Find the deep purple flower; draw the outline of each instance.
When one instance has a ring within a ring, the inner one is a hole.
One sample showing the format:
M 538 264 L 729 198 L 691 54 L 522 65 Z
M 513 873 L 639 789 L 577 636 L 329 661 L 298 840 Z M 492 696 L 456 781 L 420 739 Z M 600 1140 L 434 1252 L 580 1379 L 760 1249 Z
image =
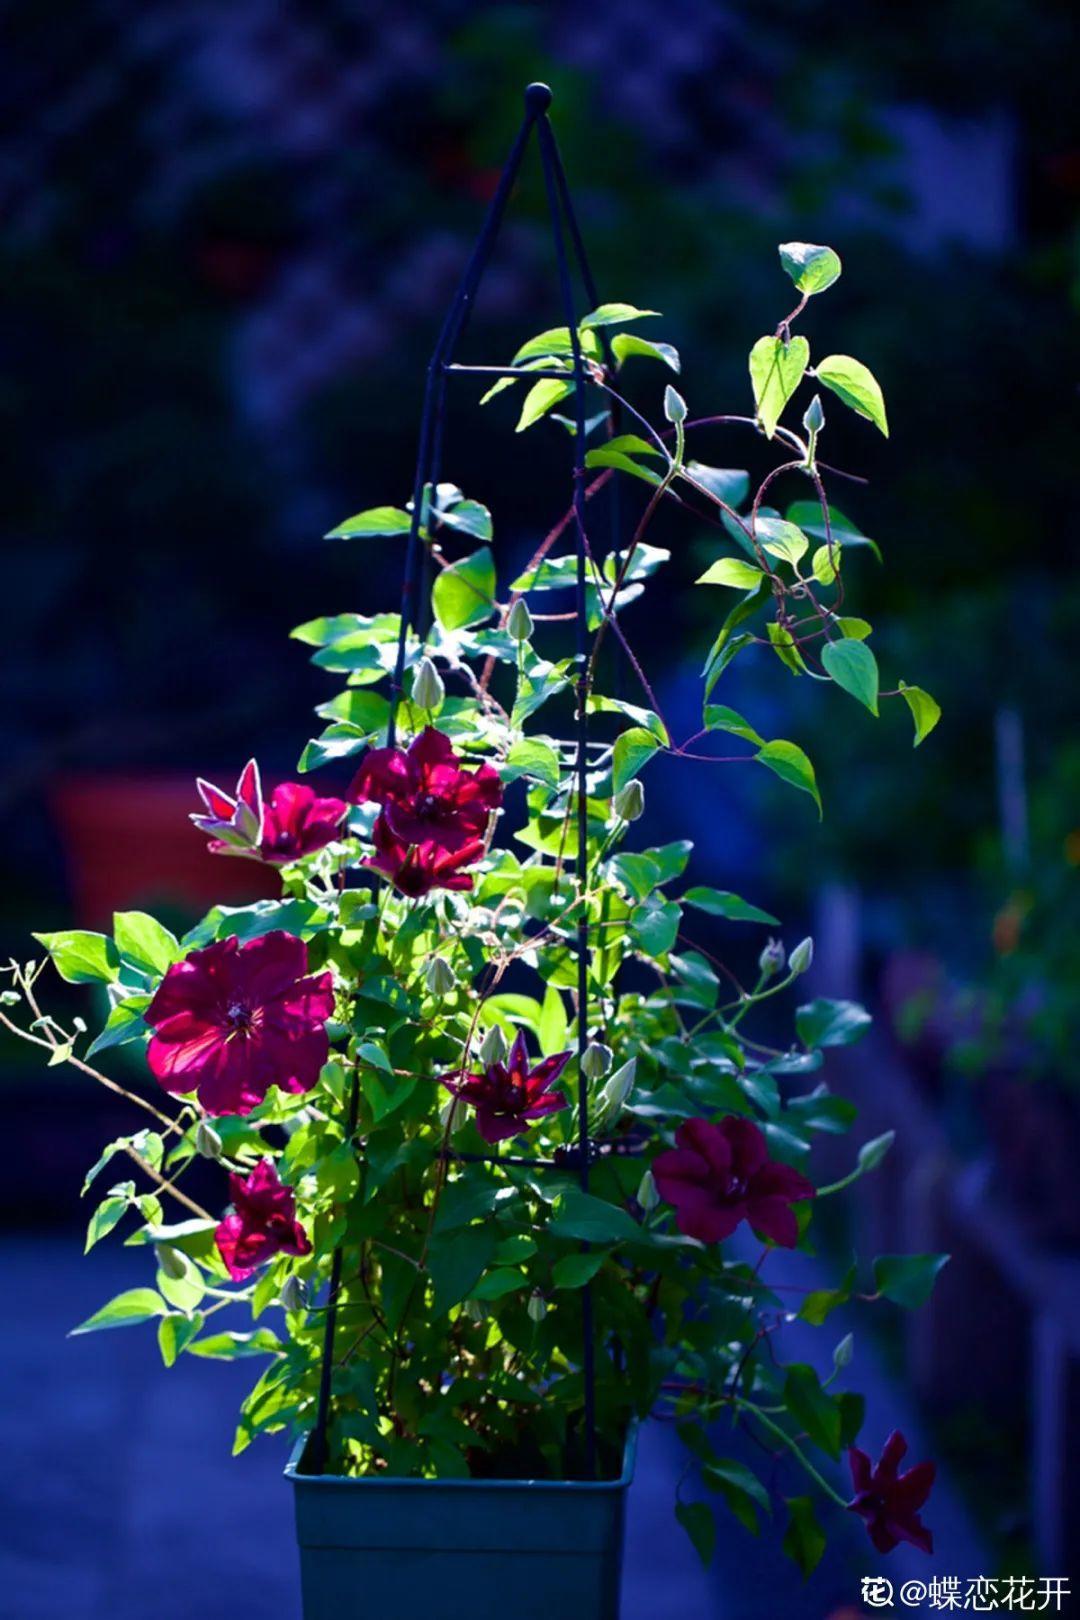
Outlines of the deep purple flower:
M 796 1218 L 791 1203 L 815 1196 L 814 1185 L 793 1168 L 769 1158 L 765 1136 L 752 1121 L 732 1115 L 715 1124 L 700 1118 L 685 1121 L 676 1132 L 676 1147 L 658 1155 L 651 1167 L 660 1196 L 675 1207 L 677 1224 L 681 1232 L 708 1244 L 728 1237 L 744 1219 L 761 1236 L 783 1247 L 794 1247 L 798 1234 Z
M 346 802 L 334 797 L 318 797 L 309 785 L 283 782 L 264 799 L 257 763 L 253 760 L 248 763 L 239 780 L 234 798 L 200 777 L 196 784 L 207 813 L 191 815 L 192 823 L 210 837 L 209 849 L 215 853 L 246 856 L 277 865 L 289 863 L 326 846 L 336 838 L 349 808 Z
M 377 802 L 383 807 L 380 816 L 392 838 L 404 846 L 432 844 L 436 849 L 454 852 L 483 839 L 491 813 L 502 804 L 503 791 L 497 772 L 487 763 L 472 771 L 464 770 L 448 736 L 429 726 L 417 735 L 406 750 L 384 747 L 368 751 L 349 789 L 349 798 L 356 802 Z
M 196 1091 L 201 1104 L 212 1114 L 247 1114 L 263 1100 L 271 1084 L 294 1094 L 312 1089 L 329 1054 L 325 1023 L 334 1009 L 331 973 L 308 977 L 307 945 L 297 937 L 278 930 L 241 944 L 234 936 L 211 943 L 170 967 L 144 1015 L 154 1032 L 147 1051 L 150 1068 L 165 1090 L 182 1096 Z
M 442 1083 L 459 1098 L 475 1107 L 477 1128 L 487 1142 L 494 1144 L 523 1132 L 535 1120 L 568 1106 L 568 1100 L 563 1093 L 549 1090 L 566 1066 L 571 1054 L 567 1052 L 541 1059 L 531 1068 L 524 1034 L 519 1030 L 505 1062 L 493 1062 L 480 1072 L 465 1072 L 443 1078 Z
M 384 816 L 379 815 L 373 829 L 374 856 L 363 864 L 386 877 L 405 895 L 418 898 L 435 889 L 464 891 L 473 889 L 473 877 L 462 868 L 481 858 L 484 852 L 483 838 L 473 839 L 452 850 L 429 840 L 409 847 L 393 836 Z
M 312 1244 L 295 1216 L 295 1196 L 293 1188 L 282 1183 L 272 1160 L 263 1158 L 246 1178 L 232 1173 L 228 1179 L 234 1209 L 216 1228 L 215 1241 L 231 1277 L 239 1281 L 248 1277 L 263 1263 L 279 1253 L 305 1255 L 312 1251 Z
M 849 1449 L 849 1462 L 856 1494 L 846 1506 L 864 1520 L 873 1545 L 881 1553 L 888 1553 L 901 1542 L 908 1542 L 929 1555 L 933 1550 L 932 1532 L 920 1522 L 919 1511 L 927 1501 L 935 1479 L 936 1465 L 927 1460 L 899 1475 L 898 1467 L 907 1450 L 907 1442 L 900 1431 L 894 1430 L 887 1438 L 878 1462 L 872 1465 L 869 1456 L 856 1446 Z

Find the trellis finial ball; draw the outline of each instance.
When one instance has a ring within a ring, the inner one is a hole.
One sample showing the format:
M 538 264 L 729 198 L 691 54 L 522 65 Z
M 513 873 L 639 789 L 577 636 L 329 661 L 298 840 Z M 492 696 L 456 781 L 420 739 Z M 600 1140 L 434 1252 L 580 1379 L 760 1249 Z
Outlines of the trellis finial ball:
M 547 112 L 553 99 L 553 94 L 549 86 L 541 82 L 535 82 L 528 85 L 525 92 L 525 100 L 526 110 L 536 118 Z

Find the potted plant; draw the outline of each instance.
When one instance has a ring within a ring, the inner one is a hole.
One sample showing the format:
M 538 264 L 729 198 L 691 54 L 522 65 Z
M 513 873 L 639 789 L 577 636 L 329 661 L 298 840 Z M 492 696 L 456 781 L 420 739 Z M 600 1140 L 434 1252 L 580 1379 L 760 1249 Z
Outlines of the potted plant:
M 679 370 L 675 350 L 639 330 L 648 312 L 617 302 L 573 316 L 564 227 L 578 237 L 541 92 L 533 89 L 519 140 L 431 369 L 414 500 L 356 514 L 332 533 L 362 545 L 407 535 L 402 611 L 324 617 L 295 631 L 323 669 L 347 676 L 301 769 L 350 759 L 356 774 L 340 799 L 291 782 L 267 790 L 252 762 L 229 790 L 203 782 L 196 825 L 216 852 L 279 868 L 282 898 L 212 911 L 181 940 L 143 912 L 118 913 L 111 935 L 72 931 L 38 936 L 63 979 L 105 986 L 111 1010 L 92 1042 L 42 1009 L 39 964 L 11 964 L 0 1019 L 48 1054 L 117 1089 L 99 1065 L 116 1046 L 144 1044 L 153 1093 L 125 1091 L 144 1127 L 107 1145 L 86 1181 L 97 1194 L 87 1245 L 122 1227 L 148 1249 L 155 1280 L 112 1299 L 75 1332 L 153 1322 L 166 1366 L 181 1355 L 265 1361 L 241 1410 L 236 1449 L 264 1433 L 291 1432 L 306 1616 L 489 1614 L 512 1588 L 517 1617 L 616 1615 L 623 1508 L 638 1421 L 656 1412 L 675 1420 L 689 1464 L 674 1509 L 704 1558 L 711 1552 L 714 1499 L 752 1528 L 774 1505 L 758 1473 L 725 1453 L 724 1423 L 742 1425 L 806 1481 L 787 1501 L 786 1551 L 808 1572 L 824 1547 L 814 1500 L 862 1515 L 877 1550 L 932 1541 L 919 1516 L 934 1465 L 900 1471 L 905 1441 L 893 1433 L 876 1464 L 857 1446 L 862 1402 L 845 1387 L 851 1336 L 836 1344 L 829 1373 L 780 1362 L 771 1342 L 794 1297 L 769 1286 L 769 1254 L 807 1244 L 817 1205 L 881 1161 L 892 1134 L 864 1144 L 840 1182 L 814 1184 L 813 1138 L 850 1129 L 854 1109 L 821 1079 L 825 1051 L 856 1040 L 869 1020 L 857 1004 L 815 998 L 795 1007 L 792 1043 L 766 1040 L 754 1017 L 765 1002 L 795 992 L 813 951 L 765 937 L 777 921 L 745 899 L 689 880 L 690 844 L 634 848 L 651 758 L 754 762 L 822 805 L 807 753 L 714 700 L 723 670 L 753 644 L 876 715 L 880 698 L 908 704 L 919 742 L 938 718 L 934 701 L 915 686 L 881 692 L 868 623 L 843 611 L 843 575 L 863 536 L 826 498 L 822 398 L 813 394 L 798 432 L 781 421 L 810 366 L 794 320 L 841 272 L 830 248 L 786 243 L 779 255 L 799 294 L 794 310 L 751 349 L 752 412 L 693 420 L 669 383 L 658 422 L 625 400 L 623 366 Z M 450 372 L 497 374 L 487 397 L 518 389 L 521 430 L 569 408 L 575 500 L 515 580 L 501 578 L 488 510 L 437 475 L 433 448 Z M 646 538 L 654 515 L 670 503 L 713 525 L 718 554 L 698 583 L 734 595 L 705 663 L 703 730 L 676 744 L 621 622 L 669 556 Z M 451 357 L 526 140 L 536 131 L 544 164 L 568 322 L 524 342 L 508 367 L 451 367 Z M 852 1296 L 921 1304 L 945 1256 L 878 1256 L 871 1273 L 799 1295 L 799 1316 L 817 1325 Z M 751 501 L 747 473 L 691 459 L 690 438 L 719 419 L 781 452 Z M 816 383 L 884 433 L 882 393 L 866 366 L 837 353 L 815 363 Z M 621 481 L 644 497 L 632 534 L 606 553 L 588 537 L 591 505 Z M 751 976 L 692 944 L 694 913 L 759 933 Z M 185 1173 L 199 1156 L 221 1165 L 220 1207 L 205 1209 L 185 1189 Z M 615 645 L 642 687 L 636 703 L 612 695 L 607 660 Z M 430 628 L 415 629 L 424 561 L 432 572 Z M 847 1449 L 854 1481 L 850 1499 L 826 1475 Z M 772 503 L 786 486 L 803 496 L 783 512 Z

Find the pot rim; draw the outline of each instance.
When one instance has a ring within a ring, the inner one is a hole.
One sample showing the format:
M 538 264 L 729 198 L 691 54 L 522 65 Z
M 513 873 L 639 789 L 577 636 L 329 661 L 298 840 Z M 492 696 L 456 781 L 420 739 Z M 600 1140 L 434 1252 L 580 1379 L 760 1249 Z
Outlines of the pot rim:
M 628 1425 L 623 1451 L 623 1466 L 618 1478 L 601 1480 L 498 1478 L 423 1478 L 381 1475 L 355 1476 L 304 1473 L 300 1467 L 312 1430 L 303 1432 L 292 1447 L 283 1475 L 296 1486 L 337 1489 L 416 1490 L 523 1490 L 543 1493 L 569 1490 L 594 1494 L 624 1491 L 631 1484 L 635 1468 L 639 1422 L 633 1417 Z

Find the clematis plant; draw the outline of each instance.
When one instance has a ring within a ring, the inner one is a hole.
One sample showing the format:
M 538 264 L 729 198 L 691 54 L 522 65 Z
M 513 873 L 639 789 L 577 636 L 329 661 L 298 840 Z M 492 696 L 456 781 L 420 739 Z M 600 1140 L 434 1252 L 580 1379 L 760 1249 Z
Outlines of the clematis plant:
M 196 827 L 216 849 L 279 867 L 282 899 L 211 911 L 180 940 L 145 913 L 118 913 L 112 935 L 70 931 L 37 936 L 63 979 L 102 987 L 108 1013 L 93 1040 L 42 1010 L 41 964 L 11 964 L 0 1020 L 43 1050 L 129 1097 L 134 1130 L 106 1146 L 87 1178 L 90 1247 L 115 1232 L 147 1248 L 153 1279 L 109 1302 L 75 1332 L 152 1322 L 167 1366 L 180 1355 L 264 1360 L 242 1410 L 236 1442 L 315 1423 L 332 1273 L 337 1321 L 328 1468 L 343 1474 L 578 1478 L 587 1471 L 584 1332 L 593 1320 L 598 1467 L 614 1472 L 628 1424 L 650 1413 L 672 1418 L 688 1452 L 676 1512 L 704 1556 L 712 1543 L 714 1501 L 752 1528 L 777 1506 L 761 1474 L 787 1492 L 786 1550 L 808 1570 L 824 1546 L 816 1502 L 861 1516 L 881 1552 L 903 1539 L 930 1549 L 920 1518 L 933 1468 L 896 1473 L 904 1442 L 894 1434 L 877 1466 L 857 1447 L 863 1403 L 847 1386 L 850 1334 L 830 1352 L 827 1317 L 838 1307 L 922 1303 L 945 1256 L 883 1256 L 832 1276 L 815 1233 L 820 1206 L 884 1158 L 892 1135 L 861 1144 L 843 1178 L 822 1186 L 814 1139 L 852 1128 L 854 1108 L 828 1084 L 826 1053 L 862 1035 L 869 1018 L 855 1003 L 798 996 L 813 948 L 766 937 L 779 923 L 748 900 L 692 880 L 689 842 L 647 846 L 639 837 L 649 761 L 666 754 L 689 772 L 715 772 L 734 753 L 821 807 L 819 784 L 806 750 L 716 700 L 716 687 L 735 659 L 820 682 L 822 702 L 908 708 L 920 743 L 939 717 L 932 697 L 900 680 L 883 689 L 868 623 L 847 608 L 849 577 L 877 546 L 829 499 L 824 395 L 886 434 L 883 394 L 868 367 L 841 353 L 815 361 L 793 323 L 841 271 L 830 248 L 788 243 L 779 250 L 799 301 L 750 352 L 752 410 L 693 418 L 675 388 L 657 389 L 649 367 L 679 371 L 675 349 L 633 330 L 649 313 L 616 303 L 525 342 L 486 399 L 523 397 L 517 429 L 565 435 L 555 407 L 575 395 L 574 348 L 587 360 L 585 526 L 619 480 L 630 522 L 611 550 L 591 536 L 581 604 L 566 512 L 516 574 L 495 551 L 490 512 L 449 482 L 426 487 L 420 511 L 382 505 L 345 520 L 331 537 L 367 546 L 414 529 L 433 576 L 430 628 L 421 635 L 389 610 L 352 611 L 307 622 L 294 635 L 345 688 L 320 709 L 331 721 L 304 750 L 300 770 L 352 773 L 345 798 L 286 782 L 264 799 L 253 762 L 232 795 L 201 781 Z M 695 737 L 677 743 L 629 636 L 643 593 L 661 589 L 668 552 L 647 539 L 654 516 L 671 506 L 709 537 L 714 555 L 699 582 L 720 605 L 716 636 L 704 654 L 703 722 Z M 725 429 L 771 460 L 755 493 L 747 471 L 690 457 Z M 782 1325 L 791 1314 L 827 1331 L 823 1360 L 788 1363 Z M 104 1070 L 120 1047 L 145 1052 L 145 1085 L 122 1085 Z M 770 1452 L 759 1472 L 726 1451 L 732 1425 Z M 221 1180 L 208 1208 L 191 1195 L 187 1173 L 200 1156 Z M 767 1001 L 794 1014 L 789 1039 L 758 1016 Z M 566 638 L 575 602 L 585 610 L 585 653 Z M 775 1249 L 790 1251 L 782 1293 L 770 1281 Z M 695 944 L 695 917 L 712 919 L 717 948 Z M 583 1165 L 580 1096 L 587 1096 L 592 1148 Z M 585 801 L 577 796 L 581 721 L 586 721 Z M 788 422 L 808 378 L 815 387 L 796 430 Z M 849 1502 L 838 1464 L 847 1448 L 857 1495 Z

